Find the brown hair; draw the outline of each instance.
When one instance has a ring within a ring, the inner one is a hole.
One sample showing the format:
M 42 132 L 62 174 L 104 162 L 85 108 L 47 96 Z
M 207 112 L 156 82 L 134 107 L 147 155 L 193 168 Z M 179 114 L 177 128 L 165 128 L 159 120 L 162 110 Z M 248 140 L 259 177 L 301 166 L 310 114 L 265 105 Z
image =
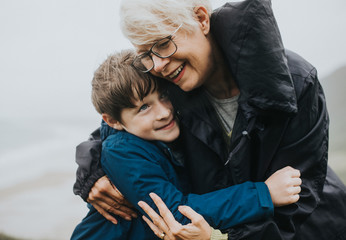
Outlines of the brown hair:
M 149 94 L 156 90 L 163 91 L 165 83 L 165 81 L 157 78 L 147 73 L 143 73 L 136 70 L 132 65 L 135 54 L 133 50 L 124 50 L 120 52 L 110 55 L 99 67 L 95 72 L 92 82 L 92 102 L 96 110 L 101 114 L 105 113 L 110 115 L 113 119 L 121 122 L 121 110 L 125 108 L 134 108 L 135 106 L 133 102 L 137 100 L 141 100 Z

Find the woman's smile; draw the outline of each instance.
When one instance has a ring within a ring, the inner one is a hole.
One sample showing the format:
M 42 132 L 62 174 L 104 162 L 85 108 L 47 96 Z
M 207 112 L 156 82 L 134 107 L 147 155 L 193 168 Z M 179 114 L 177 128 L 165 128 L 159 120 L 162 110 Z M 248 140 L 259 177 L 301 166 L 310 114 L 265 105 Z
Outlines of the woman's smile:
M 176 83 L 180 80 L 184 73 L 185 69 L 185 63 L 184 63 L 176 69 L 173 73 L 174 74 L 169 75 L 170 80 L 174 82 L 175 83 Z

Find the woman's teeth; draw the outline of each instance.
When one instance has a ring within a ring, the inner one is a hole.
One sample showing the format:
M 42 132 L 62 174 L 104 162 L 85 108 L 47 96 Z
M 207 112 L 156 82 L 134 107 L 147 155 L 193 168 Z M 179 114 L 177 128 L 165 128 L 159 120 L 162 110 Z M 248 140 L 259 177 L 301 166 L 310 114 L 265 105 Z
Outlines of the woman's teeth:
M 169 76 L 172 80 L 173 79 L 178 76 L 182 69 L 183 69 L 184 65 L 185 64 L 182 65 L 173 73 Z

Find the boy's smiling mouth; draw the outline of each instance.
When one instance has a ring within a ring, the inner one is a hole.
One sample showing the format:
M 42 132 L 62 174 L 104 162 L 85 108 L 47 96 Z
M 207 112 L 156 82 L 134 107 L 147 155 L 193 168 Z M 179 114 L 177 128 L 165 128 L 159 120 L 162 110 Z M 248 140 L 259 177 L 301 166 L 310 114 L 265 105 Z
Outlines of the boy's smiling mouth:
M 170 129 L 174 126 L 175 122 L 174 118 L 173 117 L 171 121 L 169 121 L 169 123 L 161 127 L 157 128 L 157 130 L 166 130 Z

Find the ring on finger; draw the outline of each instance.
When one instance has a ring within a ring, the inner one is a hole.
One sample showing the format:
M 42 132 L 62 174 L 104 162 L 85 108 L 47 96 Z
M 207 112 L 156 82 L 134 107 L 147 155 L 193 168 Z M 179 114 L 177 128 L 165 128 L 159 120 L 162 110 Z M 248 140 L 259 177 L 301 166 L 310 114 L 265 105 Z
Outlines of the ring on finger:
M 166 234 L 163 232 L 162 232 L 159 237 L 162 239 L 164 239 L 164 238 Z

